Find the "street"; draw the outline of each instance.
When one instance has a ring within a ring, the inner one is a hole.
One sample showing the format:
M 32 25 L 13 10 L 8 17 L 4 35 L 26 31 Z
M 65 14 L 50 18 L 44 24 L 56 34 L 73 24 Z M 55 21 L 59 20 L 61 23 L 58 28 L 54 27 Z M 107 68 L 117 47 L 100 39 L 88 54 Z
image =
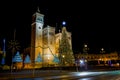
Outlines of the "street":
M 88 71 L 76 72 L 64 71 L 54 70 L 56 71 L 52 70 L 40 71 L 35 70 L 33 74 L 33 71 L 27 71 L 15 72 L 11 74 L 11 73 L 4 74 L 0 74 L 1 78 L 0 76 L 0 80 L 22 80 L 20 79 L 25 80 L 120 80 L 120 70 L 108 71 Z

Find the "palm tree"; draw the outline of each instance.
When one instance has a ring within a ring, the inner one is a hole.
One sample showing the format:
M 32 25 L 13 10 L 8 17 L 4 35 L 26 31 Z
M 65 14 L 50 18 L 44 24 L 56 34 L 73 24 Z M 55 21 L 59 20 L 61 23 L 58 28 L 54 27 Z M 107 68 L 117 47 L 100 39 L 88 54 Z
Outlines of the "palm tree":
M 69 41 L 67 35 L 66 27 L 63 27 L 62 32 L 62 36 L 60 41 L 59 50 L 59 55 L 60 63 L 61 65 L 65 65 L 65 63 L 70 64 L 74 64 L 74 58 L 71 47 L 70 46 Z

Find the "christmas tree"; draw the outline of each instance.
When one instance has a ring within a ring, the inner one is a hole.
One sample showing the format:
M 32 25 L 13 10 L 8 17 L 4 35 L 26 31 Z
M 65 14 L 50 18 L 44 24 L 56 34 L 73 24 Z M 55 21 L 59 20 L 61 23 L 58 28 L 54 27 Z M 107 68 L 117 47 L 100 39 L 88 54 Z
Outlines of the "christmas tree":
M 28 54 L 25 58 L 24 63 L 31 63 L 30 56 Z
M 67 35 L 66 27 L 63 27 L 62 32 L 62 36 L 60 41 L 59 50 L 59 54 L 60 64 L 63 65 L 68 64 L 66 65 L 74 64 L 74 58 L 73 54 L 72 49 L 71 47 L 68 39 L 69 39 Z
M 59 63 L 59 60 L 57 56 L 55 54 L 53 61 L 53 62 L 58 63 Z
M 13 57 L 12 62 L 22 62 L 23 61 L 21 55 L 20 57 L 20 53 L 21 52 L 17 51 L 16 55 Z
M 41 53 L 39 53 L 35 61 L 36 62 L 42 62 L 42 58 L 40 54 Z

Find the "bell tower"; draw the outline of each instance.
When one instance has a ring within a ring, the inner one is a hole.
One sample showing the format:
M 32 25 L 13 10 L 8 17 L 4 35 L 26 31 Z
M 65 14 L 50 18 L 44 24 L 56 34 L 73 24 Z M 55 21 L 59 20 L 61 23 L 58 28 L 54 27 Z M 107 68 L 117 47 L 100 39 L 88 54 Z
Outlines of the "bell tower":
M 30 55 L 32 63 L 35 63 L 36 65 L 35 61 L 37 57 L 39 54 L 42 55 L 42 49 L 43 43 L 42 45 L 42 40 L 43 36 L 42 38 L 43 32 L 44 19 L 44 15 L 40 13 L 39 7 L 38 10 L 32 15 L 32 19 L 31 30 L 31 51 Z

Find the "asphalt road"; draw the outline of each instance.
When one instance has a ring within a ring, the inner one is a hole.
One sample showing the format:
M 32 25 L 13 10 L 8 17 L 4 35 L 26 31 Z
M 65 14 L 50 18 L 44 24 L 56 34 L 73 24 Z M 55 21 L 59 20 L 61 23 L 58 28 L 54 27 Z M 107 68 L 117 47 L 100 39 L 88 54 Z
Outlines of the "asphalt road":
M 9 73 L 1 73 L 0 76 L 0 80 L 120 80 L 120 70 L 106 71 L 90 71 L 74 72 L 66 71 L 54 70 L 50 70 L 42 71 L 36 70 L 34 71 L 24 71 Z

